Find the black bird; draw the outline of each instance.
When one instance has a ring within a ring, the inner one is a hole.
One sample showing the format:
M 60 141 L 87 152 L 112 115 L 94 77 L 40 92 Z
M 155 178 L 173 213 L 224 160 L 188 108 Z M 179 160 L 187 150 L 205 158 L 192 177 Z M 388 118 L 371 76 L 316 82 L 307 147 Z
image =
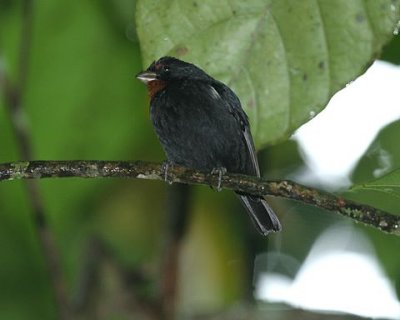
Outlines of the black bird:
M 213 78 L 193 64 L 171 57 L 163 57 L 149 65 L 148 69 L 138 74 L 137 78 L 146 84 L 149 92 L 151 118 L 157 134 L 166 154 L 169 163 L 185 166 L 195 169 L 246 174 L 259 177 L 260 173 L 252 136 L 250 130 L 248 118 L 242 108 L 238 97 L 228 86 Z M 272 231 L 281 231 L 280 222 L 273 211 L 263 198 L 241 193 L 237 193 L 257 229 L 261 234 L 266 235 Z

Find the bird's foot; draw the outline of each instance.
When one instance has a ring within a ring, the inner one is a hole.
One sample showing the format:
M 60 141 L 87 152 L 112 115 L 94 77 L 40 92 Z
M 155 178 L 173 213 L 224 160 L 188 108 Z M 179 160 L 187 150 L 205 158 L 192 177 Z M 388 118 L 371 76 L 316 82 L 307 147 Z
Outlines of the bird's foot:
M 168 173 L 169 169 L 173 167 L 174 165 L 175 164 L 171 161 L 168 160 L 164 161 L 162 165 L 164 176 L 164 181 L 170 185 L 172 185 L 173 181 L 173 177 L 169 176 Z
M 227 169 L 224 167 L 217 167 L 212 169 L 211 174 L 218 174 L 218 184 L 216 188 L 216 189 L 219 193 L 222 189 L 222 179 L 223 175 L 227 172 Z

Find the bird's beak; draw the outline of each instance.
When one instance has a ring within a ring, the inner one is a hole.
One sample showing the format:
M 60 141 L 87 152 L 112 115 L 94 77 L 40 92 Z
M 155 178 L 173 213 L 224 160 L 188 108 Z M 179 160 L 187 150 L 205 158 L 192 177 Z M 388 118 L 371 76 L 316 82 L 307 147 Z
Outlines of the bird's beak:
M 144 71 L 139 73 L 136 75 L 136 78 L 146 84 L 151 81 L 153 81 L 157 79 L 157 74 L 154 72 L 148 71 Z

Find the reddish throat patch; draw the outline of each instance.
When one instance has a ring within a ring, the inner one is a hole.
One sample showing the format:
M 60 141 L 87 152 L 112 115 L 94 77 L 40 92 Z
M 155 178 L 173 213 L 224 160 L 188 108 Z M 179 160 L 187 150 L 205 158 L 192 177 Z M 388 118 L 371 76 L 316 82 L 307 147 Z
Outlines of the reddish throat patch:
M 155 80 L 148 82 L 148 84 L 147 85 L 149 97 L 152 99 L 155 95 L 157 93 L 162 90 L 166 87 L 166 82 L 161 80 Z

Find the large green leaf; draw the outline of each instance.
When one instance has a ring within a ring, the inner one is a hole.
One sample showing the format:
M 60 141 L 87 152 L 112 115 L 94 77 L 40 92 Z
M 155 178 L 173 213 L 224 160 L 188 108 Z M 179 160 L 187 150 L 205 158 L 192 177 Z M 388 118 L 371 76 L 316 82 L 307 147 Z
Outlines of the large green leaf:
M 138 0 L 136 13 L 137 29 L 145 65 L 164 55 L 173 55 L 201 66 L 215 77 L 229 84 L 238 94 L 251 120 L 253 134 L 258 146 L 274 142 L 286 137 L 302 124 L 321 111 L 334 93 L 361 74 L 379 53 L 383 45 L 392 37 L 400 13 L 399 0 L 315 0 L 293 1 L 289 0 L 213 1 L 195 1 L 178 0 L 174 1 Z

